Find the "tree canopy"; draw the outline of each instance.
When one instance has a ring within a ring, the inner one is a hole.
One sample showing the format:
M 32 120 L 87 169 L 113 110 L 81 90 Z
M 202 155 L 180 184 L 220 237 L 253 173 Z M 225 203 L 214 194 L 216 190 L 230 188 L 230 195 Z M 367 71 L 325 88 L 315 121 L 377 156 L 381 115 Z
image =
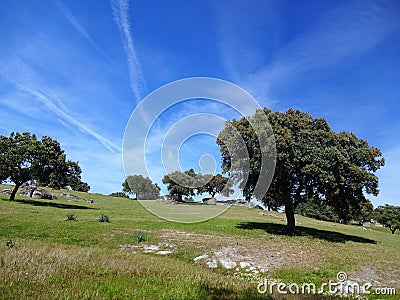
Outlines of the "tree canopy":
M 220 174 L 217 174 L 211 177 L 211 178 L 204 186 L 200 191 L 203 192 L 210 194 L 210 196 L 214 198 L 216 194 L 220 194 L 224 196 L 228 196 L 234 192 L 232 188 L 232 183 L 228 178 L 224 177 Z
M 141 175 L 129 175 L 125 180 L 122 185 L 123 189 L 123 192 L 133 194 L 137 200 L 146 200 L 157 199 L 160 194 L 160 188 L 155 184 L 148 178 Z
M 197 174 L 192 168 L 183 172 L 177 171 L 171 173 L 164 176 L 162 182 L 167 185 L 170 197 L 174 200 L 181 202 L 183 202 L 183 196 L 189 197 L 202 194 L 203 193 L 209 193 L 213 197 L 217 194 L 228 196 L 233 193 L 232 182 L 227 179 L 229 178 L 224 177 L 220 174 L 215 175 L 209 174 Z
M 394 234 L 396 230 L 400 230 L 400 207 L 386 204 L 385 206 L 378 206 L 374 212 L 374 218 L 385 227 L 387 228 Z
M 36 135 L 25 132 L 21 134 L 12 132 L 9 137 L 0 136 L 0 182 L 5 181 L 12 181 L 15 185 L 9 200 L 14 200 L 18 188 L 24 183 L 31 181 L 35 182 L 37 185 L 46 186 L 57 189 L 70 187 L 75 190 L 88 191 L 90 188 L 88 184 L 81 181 L 81 173 L 82 171 L 77 162 L 67 160 L 64 150 L 60 146 L 59 142 L 45 135 L 39 140 Z
M 287 229 L 289 233 L 294 233 L 295 223 L 294 211 L 300 203 L 310 201 L 330 206 L 345 223 L 354 213 L 361 210 L 366 201 L 365 194 L 378 195 L 378 179 L 374 173 L 385 164 L 380 149 L 369 146 L 368 142 L 358 138 L 352 133 L 345 132 L 334 133 L 324 118 L 314 118 L 308 113 L 290 109 L 285 112 L 273 112 L 265 108 L 258 111 L 252 117 L 229 121 L 226 126 L 220 133 L 217 140 L 222 156 L 222 169 L 231 175 L 239 185 L 246 199 L 254 197 L 268 205 L 279 207 L 284 206 L 287 220 Z M 262 155 L 269 152 L 271 148 L 272 138 L 265 147 L 260 147 L 259 138 L 249 121 L 267 129 L 272 127 L 276 149 L 276 166 L 274 171 L 270 169 L 262 171 L 260 168 Z M 268 192 L 260 199 L 260 195 L 254 194 L 254 187 L 261 176 L 275 172 Z M 243 146 L 248 153 L 248 172 L 240 168 L 235 170 L 232 165 L 232 159 Z M 259 117 L 263 112 L 267 117 L 269 124 Z M 233 136 L 232 127 L 238 132 L 240 136 Z
M 196 189 L 199 187 L 198 182 L 199 177 L 197 175 L 195 171 L 192 168 L 183 172 L 177 171 L 171 173 L 164 176 L 162 180 L 162 183 L 167 185 L 167 189 L 171 198 L 176 201 L 183 202 L 183 195 L 188 197 L 196 195 Z

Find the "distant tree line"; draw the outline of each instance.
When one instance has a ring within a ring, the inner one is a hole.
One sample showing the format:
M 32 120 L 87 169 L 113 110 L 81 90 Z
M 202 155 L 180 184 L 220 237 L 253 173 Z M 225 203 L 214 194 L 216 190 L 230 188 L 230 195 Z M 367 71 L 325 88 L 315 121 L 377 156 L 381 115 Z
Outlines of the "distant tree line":
M 129 194 L 128 196 L 127 193 L 123 192 L 114 192 L 110 194 L 109 195 L 109 196 L 122 198 L 129 198 Z
M 215 175 L 209 174 L 197 174 L 192 168 L 183 172 L 178 171 L 165 175 L 162 180 L 162 183 L 166 185 L 170 198 L 179 202 L 185 202 L 193 196 L 207 193 L 214 198 L 217 193 L 225 196 L 229 196 L 233 192 L 232 185 L 228 180 L 228 178 L 224 177 L 220 174 Z M 129 194 L 133 195 L 134 199 L 145 200 L 156 199 L 160 197 L 160 187 L 150 179 L 141 175 L 128 175 L 122 185 L 122 195 L 118 193 L 111 194 L 120 197 Z

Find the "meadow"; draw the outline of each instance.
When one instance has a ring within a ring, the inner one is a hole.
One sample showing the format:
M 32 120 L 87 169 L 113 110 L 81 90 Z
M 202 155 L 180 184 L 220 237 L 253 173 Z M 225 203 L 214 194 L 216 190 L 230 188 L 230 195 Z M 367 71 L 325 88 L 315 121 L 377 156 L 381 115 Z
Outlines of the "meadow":
M 242 207 L 232 207 L 217 217 L 207 221 L 195 223 L 182 223 L 170 222 L 153 215 L 138 202 L 130 199 L 60 190 L 51 192 L 58 195 L 66 192 L 87 199 L 93 199 L 93 203 L 59 197 L 55 200 L 42 200 L 17 196 L 16 201 L 10 202 L 7 195 L 0 195 L 0 299 L 7 299 L 323 299 L 337 299 L 332 295 L 283 295 L 276 293 L 258 294 L 257 287 L 260 280 L 267 279 L 277 282 L 302 284 L 311 282 L 317 285 L 336 279 L 337 272 L 345 272 L 350 280 L 361 283 L 372 282 L 371 295 L 363 295 L 358 299 L 398 299 L 398 295 L 378 295 L 376 287 L 393 287 L 400 294 L 400 233 L 392 235 L 388 229 L 372 226 L 364 229 L 360 226 L 330 223 L 297 216 L 297 231 L 295 236 L 286 236 L 284 213 L 268 212 Z M 216 268 L 209 268 L 206 256 L 236 261 L 237 265 L 231 269 L 224 268 L 218 260 Z M 98 222 L 102 214 L 107 215 L 110 222 Z M 247 266 L 239 267 L 239 262 L 248 262 Z M 255 266 L 252 273 L 248 265 Z M 0 184 L 0 189 L 8 187 Z

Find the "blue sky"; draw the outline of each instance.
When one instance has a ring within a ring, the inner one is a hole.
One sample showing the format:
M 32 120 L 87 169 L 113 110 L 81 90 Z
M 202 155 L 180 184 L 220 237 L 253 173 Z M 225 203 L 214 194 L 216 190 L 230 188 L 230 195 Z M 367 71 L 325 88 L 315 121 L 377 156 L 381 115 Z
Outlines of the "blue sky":
M 17 1 L 5 0 L 0 2 L 0 134 L 7 135 L 12 131 L 29 131 L 38 135 L 48 135 L 60 141 L 69 159 L 79 161 L 83 171 L 83 177 L 91 186 L 93 192 L 108 193 L 120 190 L 124 175 L 121 153 L 124 131 L 130 116 L 141 99 L 157 88 L 172 81 L 193 76 L 215 77 L 233 82 L 251 93 L 260 104 L 275 110 L 283 110 L 292 107 L 307 111 L 316 117 L 325 117 L 335 131 L 351 131 L 383 151 L 387 164 L 379 173 L 381 192 L 380 197 L 370 197 L 375 205 L 390 203 L 400 205 L 400 134 L 399 102 L 400 64 L 400 3 L 396 1 L 196 1 L 60 1 Z M 211 137 L 205 137 L 209 142 L 196 147 L 199 142 L 194 136 L 182 150 L 182 166 L 187 169 L 194 157 L 199 158 L 199 151 L 219 155 Z M 162 128 L 181 112 L 206 112 L 216 108 L 210 104 L 198 105 L 189 101 L 182 107 L 173 108 L 158 125 Z M 162 178 L 152 178 L 159 183 Z

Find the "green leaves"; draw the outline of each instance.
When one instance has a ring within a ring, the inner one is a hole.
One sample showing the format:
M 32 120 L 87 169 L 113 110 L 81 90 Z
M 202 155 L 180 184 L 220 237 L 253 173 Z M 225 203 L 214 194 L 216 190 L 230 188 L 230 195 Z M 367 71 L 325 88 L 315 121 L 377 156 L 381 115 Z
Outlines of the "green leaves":
M 123 189 L 123 192 L 134 194 L 136 199 L 140 200 L 144 200 L 157 199 L 160 193 L 160 188 L 155 184 L 148 178 L 141 175 L 129 175 L 125 180 L 122 185 Z
M 12 132 L 9 137 L 0 136 L 0 181 L 8 180 L 7 179 L 15 183 L 15 189 L 11 195 L 10 199 L 13 200 L 18 187 L 24 183 L 30 181 L 34 181 L 39 185 L 52 187 L 58 189 L 70 186 L 73 190 L 76 185 L 83 184 L 80 177 L 81 171 L 77 163 L 66 160 L 66 156 L 59 143 L 55 140 L 44 135 L 41 140 L 37 139 L 36 135 L 25 132 L 21 134 Z
M 218 174 L 214 176 L 205 184 L 203 191 L 209 193 L 213 198 L 216 194 L 220 194 L 224 196 L 228 196 L 234 192 L 232 188 L 233 183 L 227 178 L 222 176 L 221 174 Z
M 175 171 L 175 172 L 165 175 L 162 182 L 167 185 L 167 188 L 172 199 L 179 201 L 183 201 L 182 196 L 193 196 L 197 194 L 208 193 L 213 197 L 217 194 L 228 196 L 233 193 L 232 186 L 233 184 L 228 178 L 224 177 L 220 174 L 214 176 L 211 174 L 197 174 L 193 169 L 189 169 L 184 172 Z
M 400 207 L 386 204 L 385 206 L 379 206 L 374 212 L 374 218 L 380 223 L 391 230 L 392 234 L 394 234 L 396 230 L 400 230 Z
M 352 133 L 345 132 L 337 133 L 331 130 L 326 120 L 322 118 L 314 118 L 308 113 L 290 109 L 285 112 L 272 112 L 268 109 L 264 109 L 273 130 L 276 146 L 277 158 L 275 172 L 269 191 L 262 199 L 268 207 L 276 207 L 285 206 L 286 210 L 293 211 L 299 203 L 310 201 L 323 201 L 324 205 L 331 206 L 341 219 L 346 222 L 351 218 L 361 213 L 362 208 L 366 201 L 364 193 L 377 195 L 379 191 L 378 186 L 378 179 L 374 173 L 385 164 L 380 150 L 369 146 L 368 142 L 358 138 Z M 269 149 L 260 149 L 255 131 L 248 120 L 252 120 L 252 125 L 266 126 L 257 120 L 261 112 L 257 111 L 252 117 L 227 122 L 225 128 L 220 133 L 217 140 L 222 156 L 222 171 L 232 174 L 247 200 L 259 196 L 254 193 L 254 186 L 260 176 L 265 176 L 265 172 L 273 172 L 273 170 L 260 170 L 261 158 Z M 234 158 L 244 149 L 250 154 L 247 162 L 250 166 L 248 171 L 243 167 L 245 162 L 234 162 Z M 235 131 L 239 133 L 240 137 L 234 135 Z M 240 145 L 240 139 L 245 142 Z
M 167 185 L 167 188 L 172 199 L 182 202 L 183 201 L 182 196 L 195 196 L 195 189 L 202 186 L 198 180 L 200 179 L 193 169 L 190 169 L 183 172 L 176 171 L 166 175 L 162 178 L 162 183 Z

